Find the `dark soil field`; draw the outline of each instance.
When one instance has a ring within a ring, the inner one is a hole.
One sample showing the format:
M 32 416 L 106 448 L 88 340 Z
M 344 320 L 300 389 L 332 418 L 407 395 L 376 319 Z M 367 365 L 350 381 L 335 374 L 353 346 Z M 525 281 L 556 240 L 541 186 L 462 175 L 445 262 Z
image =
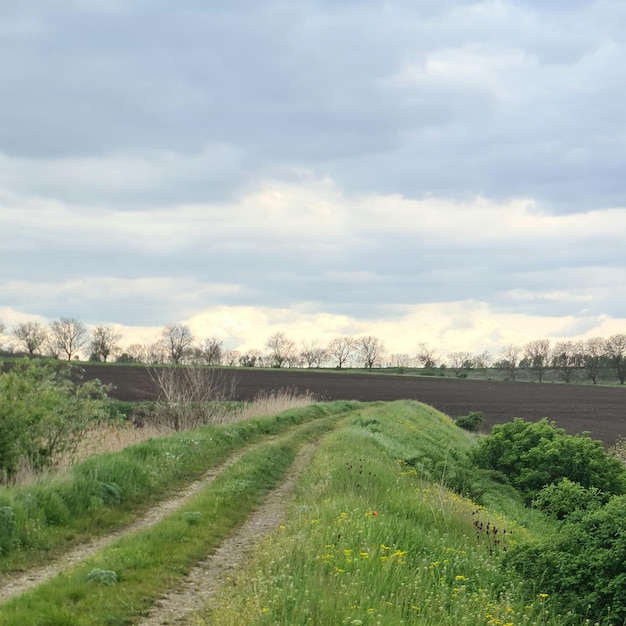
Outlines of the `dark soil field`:
M 547 383 L 502 382 L 432 377 L 326 372 L 299 370 L 270 370 L 238 368 L 222 370 L 229 379 L 234 376 L 236 400 L 251 400 L 260 392 L 286 390 L 309 391 L 324 400 L 346 399 L 365 401 L 385 401 L 401 399 L 414 399 L 433 406 L 452 417 L 464 415 L 471 411 L 481 411 L 484 416 L 484 429 L 488 431 L 493 424 L 505 422 L 517 417 L 535 421 L 545 416 L 572 434 L 588 431 L 593 438 L 602 440 L 606 446 L 613 445 L 620 437 L 626 437 L 626 388 L 615 386 L 571 385 Z M 115 385 L 112 395 L 121 400 L 133 401 L 155 399 L 156 389 L 146 369 L 142 367 L 132 366 L 85 364 L 85 378 L 98 378 L 104 383 Z

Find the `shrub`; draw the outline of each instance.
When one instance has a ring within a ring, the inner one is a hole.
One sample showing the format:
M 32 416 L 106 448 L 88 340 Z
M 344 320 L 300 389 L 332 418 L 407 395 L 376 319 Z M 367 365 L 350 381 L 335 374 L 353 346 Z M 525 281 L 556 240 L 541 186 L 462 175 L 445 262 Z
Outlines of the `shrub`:
M 563 611 L 574 610 L 578 616 L 589 618 L 592 622 L 606 626 L 626 623 L 626 542 L 626 496 L 614 496 L 605 506 L 585 514 L 574 522 L 564 522 L 560 533 L 549 541 L 514 546 L 508 554 L 508 562 L 526 577 L 535 581 L 539 588 L 550 592 Z
M 461 428 L 468 431 L 473 432 L 477 431 L 483 419 L 483 415 L 482 412 L 475 411 L 471 411 L 468 415 L 462 416 L 457 419 L 455 423 Z
M 533 501 L 533 506 L 543 511 L 551 517 L 561 520 L 576 511 L 599 509 L 607 500 L 607 496 L 595 487 L 587 488 L 564 477 L 560 482 L 550 484 L 541 489 Z
M 70 452 L 93 420 L 105 419 L 110 415 L 107 410 L 108 400 L 105 387 L 97 380 L 80 383 L 74 382 L 75 372 L 71 366 L 42 361 L 26 359 L 15 364 L 10 370 L 0 373 L 0 442 L 0 478 L 14 476 L 21 462 L 26 461 L 31 467 L 38 469 L 54 463 L 55 457 L 63 453 Z
M 544 419 L 534 423 L 517 418 L 511 422 L 494 426 L 490 435 L 480 440 L 472 458 L 479 467 L 498 471 L 505 475 L 510 483 L 523 494 L 527 502 L 531 502 L 542 488 L 563 478 L 568 478 L 586 488 L 595 488 L 610 495 L 626 493 L 626 468 L 619 460 L 606 454 L 600 442 L 590 438 L 587 433 L 573 436 Z

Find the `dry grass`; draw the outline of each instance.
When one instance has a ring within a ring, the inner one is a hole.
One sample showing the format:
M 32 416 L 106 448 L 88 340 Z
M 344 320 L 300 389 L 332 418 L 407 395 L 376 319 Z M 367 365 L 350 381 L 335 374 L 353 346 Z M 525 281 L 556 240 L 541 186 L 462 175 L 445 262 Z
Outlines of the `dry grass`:
M 287 390 L 282 389 L 267 393 L 263 392 L 259 393 L 252 402 L 246 404 L 233 415 L 233 419 L 226 421 L 237 421 L 276 414 L 291 409 L 304 407 L 320 401 L 315 395 L 308 391 L 300 393 L 296 390 Z
M 18 470 L 10 479 L 0 480 L 0 484 L 15 486 L 32 484 L 42 477 L 61 472 L 74 464 L 96 454 L 118 452 L 127 447 L 149 439 L 171 434 L 174 430 L 163 425 L 157 426 L 147 423 L 140 428 L 129 422 L 117 422 L 115 423 L 101 423 L 89 429 L 74 450 L 54 459 L 54 467 L 37 471 L 26 461 L 22 462 Z M 232 423 L 254 418 L 277 414 L 288 409 L 304 407 L 319 401 L 311 392 L 299 393 L 295 390 L 280 390 L 266 393 L 261 393 L 251 402 L 237 408 L 218 421 L 222 423 Z

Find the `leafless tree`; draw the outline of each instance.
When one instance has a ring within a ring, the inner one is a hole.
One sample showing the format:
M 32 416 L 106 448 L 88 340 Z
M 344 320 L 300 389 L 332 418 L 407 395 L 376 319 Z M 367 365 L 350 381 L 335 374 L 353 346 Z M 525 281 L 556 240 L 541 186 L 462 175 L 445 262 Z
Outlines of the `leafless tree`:
M 340 336 L 331 340 L 328 345 L 327 350 L 330 357 L 334 358 L 337 364 L 337 368 L 340 369 L 344 367 L 352 356 L 357 346 L 356 341 L 354 338 L 347 336 Z
M 488 370 L 492 363 L 493 358 L 489 351 L 486 350 L 481 353 L 472 356 L 472 360 L 474 367 L 482 373 L 483 377 L 486 376 Z
M 436 367 L 438 358 L 437 354 L 436 349 L 430 346 L 426 342 L 421 342 L 418 346 L 416 357 L 417 363 L 423 367 L 428 369 Z
M 169 362 L 176 365 L 180 364 L 187 354 L 189 349 L 192 345 L 194 338 L 190 328 L 184 324 L 177 323 L 165 326 L 162 330 L 161 337 Z
M 370 370 L 376 365 L 381 366 L 381 360 L 385 352 L 385 347 L 383 342 L 379 338 L 370 335 L 358 338 L 357 341 L 357 348 L 365 367 Z
M 453 370 L 457 376 L 460 376 L 463 369 L 473 369 L 473 358 L 471 353 L 466 351 L 456 351 L 458 352 L 453 352 L 448 355 L 447 364 Z
M 614 370 L 620 384 L 623 385 L 626 378 L 626 334 L 620 334 L 614 334 L 607 339 L 605 344 L 606 354 L 610 364 Z
M 239 357 L 238 362 L 240 366 L 245 367 L 263 367 L 263 360 L 262 355 L 260 351 L 255 349 L 251 349 Z
M 294 358 L 296 351 L 294 341 L 286 337 L 285 333 L 281 332 L 276 332 L 267 339 L 265 346 L 270 352 L 273 366 L 280 368 Z
M 148 364 L 163 364 L 168 361 L 169 357 L 166 346 L 163 340 L 161 339 L 145 346 L 145 352 L 146 356 L 145 361 Z
M 302 343 L 300 354 L 301 357 L 308 368 L 316 367 L 320 368 L 327 356 L 326 350 L 320 346 L 318 344 L 315 340 L 310 340 L 312 341 Z
M 61 317 L 61 318 L 50 323 L 50 338 L 49 342 L 51 347 L 54 352 L 64 354 L 68 361 L 80 351 L 87 343 L 89 338 L 89 334 L 85 325 L 80 321 L 74 318 Z
M 236 350 L 224 350 L 222 356 L 222 361 L 224 365 L 229 366 L 233 366 L 237 365 L 241 357 L 241 353 Z
M 552 366 L 560 372 L 561 376 L 566 383 L 570 383 L 574 372 L 583 365 L 584 351 L 583 343 L 569 340 L 556 342 L 552 350 Z
M 599 378 L 603 368 L 603 364 L 605 357 L 605 339 L 601 337 L 591 337 L 584 342 L 583 347 L 583 365 L 593 383 L 597 384 Z
M 43 325 L 37 322 L 23 322 L 16 326 L 13 333 L 19 344 L 32 356 L 39 353 L 48 340 L 48 331 Z
M 537 378 L 538 382 L 542 382 L 544 374 L 550 367 L 550 361 L 551 347 L 550 340 L 546 339 L 541 339 L 532 341 L 526 344 L 524 348 L 524 359 L 525 366 L 533 372 Z
M 216 338 L 212 337 L 203 339 L 199 346 L 199 354 L 201 357 L 203 363 L 207 365 L 220 365 L 222 361 L 223 342 Z
M 122 354 L 118 356 L 118 360 L 147 364 L 149 363 L 147 351 L 147 345 L 136 343 L 130 345 L 123 349 Z
M 107 362 L 108 358 L 116 353 L 118 349 L 118 343 L 122 335 L 116 331 L 113 327 L 107 326 L 99 326 L 92 332 L 90 346 L 90 358 Z
M 411 355 L 404 353 L 393 353 L 388 356 L 387 360 L 388 366 L 399 369 L 412 367 L 414 363 L 414 359 L 409 356 Z
M 515 381 L 519 371 L 519 365 L 522 353 L 522 347 L 510 344 L 501 349 L 499 357 L 498 365 L 508 373 L 510 380 Z
M 168 427 L 176 431 L 192 429 L 205 424 L 223 422 L 228 412 L 228 404 L 234 397 L 236 380 L 222 369 L 182 366 L 180 367 L 169 367 L 149 368 L 148 371 L 158 390 L 158 398 L 154 412 L 150 417 L 153 424 Z

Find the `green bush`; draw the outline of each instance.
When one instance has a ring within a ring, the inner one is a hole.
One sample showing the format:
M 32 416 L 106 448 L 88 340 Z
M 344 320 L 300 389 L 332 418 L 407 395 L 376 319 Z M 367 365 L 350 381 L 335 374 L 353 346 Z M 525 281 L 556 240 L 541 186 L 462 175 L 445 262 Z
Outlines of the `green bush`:
M 604 626 L 626 623 L 626 496 L 613 496 L 605 506 L 585 514 L 573 522 L 563 522 L 561 533 L 547 541 L 513 546 L 507 557 L 508 562 L 527 578 L 534 581 L 540 589 L 550 592 L 563 611 L 574 610 L 577 615 Z
M 7 371 L 0 374 L 0 480 L 4 477 L 11 477 L 17 470 L 21 461 L 26 461 L 31 467 L 38 469 L 53 463 L 56 455 L 72 450 L 93 420 L 105 419 L 110 415 L 105 387 L 98 380 L 81 383 L 74 382 L 75 374 L 70 366 L 37 360 L 26 359 L 17 363 Z
M 543 511 L 549 516 L 560 520 L 564 519 L 575 511 L 584 511 L 597 509 L 607 502 L 608 497 L 595 487 L 587 488 L 566 478 L 558 482 L 545 486 L 533 500 L 533 506 Z
M 468 415 L 462 416 L 456 419 L 455 424 L 463 429 L 468 431 L 473 432 L 477 431 L 483 419 L 483 415 L 482 412 L 475 411 L 471 411 Z
M 586 488 L 595 488 L 610 495 L 618 495 L 626 492 L 626 468 L 619 460 L 606 454 L 600 442 L 590 438 L 587 433 L 573 436 L 544 419 L 534 423 L 517 418 L 511 422 L 494 426 L 490 435 L 480 440 L 472 456 L 474 462 L 481 468 L 495 470 L 502 473 L 511 485 L 521 492 L 529 504 L 542 488 L 563 478 L 568 478 Z

